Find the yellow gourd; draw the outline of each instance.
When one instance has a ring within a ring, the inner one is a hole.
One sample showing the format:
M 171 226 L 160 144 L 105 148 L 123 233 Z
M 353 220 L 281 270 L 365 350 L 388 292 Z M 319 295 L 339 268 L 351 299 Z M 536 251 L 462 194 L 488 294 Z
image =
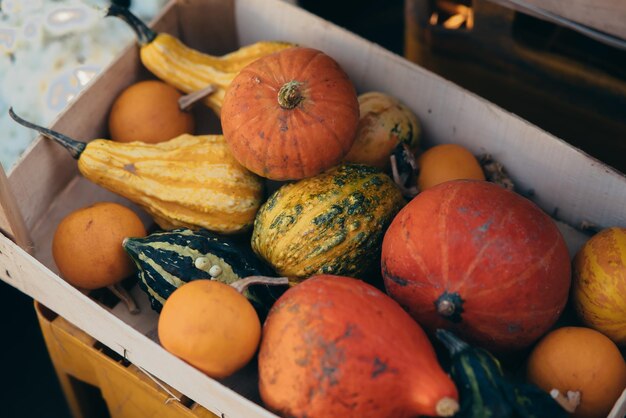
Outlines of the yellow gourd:
M 582 321 L 587 325 L 605 334 L 617 344 L 622 346 L 626 346 L 626 228 L 606 228 L 592 237 L 580 250 L 574 259 L 573 268 L 573 278 L 572 299 L 575 307 Z
M 130 200 L 141 206 L 151 215 L 161 228 L 170 229 L 178 227 L 203 228 L 222 233 L 237 233 L 251 226 L 261 202 L 263 186 L 260 179 L 239 164 L 231 155 L 222 135 L 208 135 L 194 136 L 185 134 L 165 142 L 150 144 L 139 142 L 121 143 L 100 138 L 87 143 L 78 142 L 59 133 L 23 120 L 10 109 L 8 114 L 19 123 L 35 130 L 64 146 L 78 162 L 78 168 L 82 175 L 93 182 Z
M 210 85 L 214 85 L 215 91 L 202 101 L 219 116 L 221 110 L 226 89 L 242 68 L 261 57 L 293 46 L 289 43 L 262 41 L 243 47 L 236 51 L 220 57 L 208 55 L 188 47 L 175 37 L 165 33 L 156 33 L 125 8 L 113 5 L 109 9 L 107 15 L 119 17 L 129 24 L 136 33 L 140 47 L 140 57 L 144 66 L 156 76 L 167 83 L 186 93 L 198 91 Z

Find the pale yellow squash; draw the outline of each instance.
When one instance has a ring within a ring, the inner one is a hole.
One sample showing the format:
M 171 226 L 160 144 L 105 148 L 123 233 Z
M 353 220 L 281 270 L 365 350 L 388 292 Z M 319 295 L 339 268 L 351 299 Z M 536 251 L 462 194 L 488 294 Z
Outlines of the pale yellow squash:
M 572 298 L 577 311 L 582 321 L 587 325 L 605 334 L 617 344 L 622 346 L 626 346 L 626 228 L 613 227 L 603 230 L 594 236 L 583 246 L 574 259 L 573 270 L 573 281 Z

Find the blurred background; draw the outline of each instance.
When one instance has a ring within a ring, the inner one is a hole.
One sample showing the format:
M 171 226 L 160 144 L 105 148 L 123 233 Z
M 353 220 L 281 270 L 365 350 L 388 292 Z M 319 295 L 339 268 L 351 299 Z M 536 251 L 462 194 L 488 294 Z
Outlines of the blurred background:
M 523 10 L 516 1 L 456 0 L 345 0 L 341 2 L 326 0 L 300 0 L 293 3 L 415 62 L 515 113 L 622 172 L 626 172 L 626 45 L 619 33 L 625 16 L 604 17 L 603 32 L 562 21 L 559 15 L 539 16 L 535 10 Z M 133 34 L 119 19 L 102 19 L 109 0 L 0 0 L 0 162 L 8 171 L 34 138 L 32 132 L 12 122 L 7 115 L 8 106 L 19 108 L 23 116 L 45 126 L 125 47 L 135 41 Z M 0 281 L 0 310 L 7 328 L 0 350 L 0 358 L 4 359 L 5 385 L 0 393 L 0 417 L 70 417 L 46 352 L 30 299 Z M 165 0 L 116 1 L 130 7 L 142 20 L 150 21 L 165 4 Z M 614 31 L 614 21 L 621 22 Z

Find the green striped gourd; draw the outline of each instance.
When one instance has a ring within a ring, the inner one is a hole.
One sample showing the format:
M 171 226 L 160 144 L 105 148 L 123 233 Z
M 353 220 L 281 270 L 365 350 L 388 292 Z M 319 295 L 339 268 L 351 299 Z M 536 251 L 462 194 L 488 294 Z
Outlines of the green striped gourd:
M 451 375 L 458 389 L 461 403 L 460 411 L 454 416 L 460 418 L 540 418 L 544 417 L 559 418 L 565 418 L 569 415 L 550 395 L 534 385 L 508 381 L 505 377 L 497 359 L 486 350 L 479 348 L 474 348 L 448 331 L 441 329 L 437 329 L 436 336 L 448 350 L 451 358 Z
M 153 309 L 160 312 L 166 299 L 181 285 L 192 280 L 203 279 L 213 279 L 228 284 L 249 276 L 264 276 L 271 275 L 270 270 L 257 259 L 250 249 L 232 240 L 212 233 L 206 230 L 193 230 L 182 228 L 170 231 L 156 232 L 144 238 L 128 238 L 124 240 L 123 247 L 138 267 L 140 286 L 149 296 Z M 261 285 L 252 286 L 244 293 L 261 315 L 266 313 L 283 289 Z
M 372 267 L 379 254 L 384 231 L 404 202 L 399 190 L 389 177 L 373 167 L 362 165 L 340 165 L 317 176 L 301 180 L 296 183 L 285 185 L 275 192 L 260 209 L 255 220 L 252 238 L 252 249 L 281 275 L 301 279 L 320 273 L 357 277 Z

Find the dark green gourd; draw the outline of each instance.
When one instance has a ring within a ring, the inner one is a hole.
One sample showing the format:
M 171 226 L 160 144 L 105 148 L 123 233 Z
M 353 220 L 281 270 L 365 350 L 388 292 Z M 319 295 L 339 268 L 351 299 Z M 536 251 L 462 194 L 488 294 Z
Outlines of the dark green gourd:
M 459 392 L 460 400 L 460 411 L 454 416 L 461 418 L 567 418 L 568 414 L 551 396 L 534 385 L 528 384 L 515 383 L 507 380 L 504 375 L 497 359 L 486 350 L 472 347 L 448 331 L 438 328 L 436 335 L 450 353 L 451 359 L 451 367 L 450 372 Z
M 200 279 L 211 279 L 230 284 L 241 278 L 252 276 L 269 276 L 273 275 L 269 268 L 260 262 L 249 248 L 239 245 L 235 241 L 204 230 L 192 230 L 184 228 L 170 231 L 156 232 L 144 238 L 127 238 L 123 244 L 124 248 L 138 267 L 141 288 L 148 294 L 153 309 L 160 312 L 165 301 L 177 288 L 188 281 Z M 261 316 L 265 315 L 273 303 L 286 288 L 273 286 L 257 285 L 250 287 L 244 294 L 251 302 Z

